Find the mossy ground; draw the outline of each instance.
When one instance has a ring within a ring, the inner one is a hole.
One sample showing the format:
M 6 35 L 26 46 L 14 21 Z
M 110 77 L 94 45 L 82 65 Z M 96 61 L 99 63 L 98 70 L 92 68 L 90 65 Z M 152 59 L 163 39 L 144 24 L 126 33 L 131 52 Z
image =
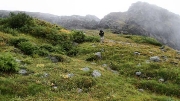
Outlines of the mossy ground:
M 45 56 L 33 55 L 26 55 L 17 48 L 8 44 L 6 40 L 22 37 L 28 39 L 32 43 L 36 45 L 48 44 L 49 42 L 41 38 L 37 38 L 25 33 L 20 33 L 15 36 L 6 33 L 0 32 L 0 37 L 4 39 L 0 43 L 0 53 L 10 53 L 14 58 L 22 61 L 20 64 L 29 71 L 29 75 L 22 75 L 18 73 L 8 73 L 0 72 L 0 100 L 3 101 L 77 101 L 75 100 L 84 101 L 176 101 L 180 100 L 180 67 L 180 61 L 179 63 L 180 55 L 176 51 L 172 49 L 167 46 L 165 46 L 164 50 L 161 50 L 159 44 L 153 44 L 148 41 L 139 41 L 145 38 L 141 36 L 114 34 L 108 31 L 105 31 L 105 42 L 101 44 L 102 43 L 96 42 L 84 42 L 77 45 L 78 53 L 76 56 L 71 56 L 62 55 L 65 61 L 56 63 L 53 63 L 49 58 Z M 86 61 L 87 58 L 93 57 L 96 52 L 102 52 L 102 58 L 90 61 Z M 86 35 L 89 36 L 98 37 L 98 30 L 85 30 Z M 153 56 L 158 56 L 162 59 L 160 62 L 155 62 L 149 61 L 149 58 Z M 92 77 L 93 70 L 98 70 L 102 75 L 96 78 Z M 136 71 L 141 71 L 142 75 L 138 78 L 135 74 Z M 90 71 L 86 72 L 81 69 L 85 67 L 89 67 Z M 162 82 L 157 81 L 162 78 L 166 81 Z M 63 29 L 62 32 L 70 32 L 70 31 Z M 73 74 L 73 76 L 69 78 L 69 74 Z M 135 52 L 141 53 L 136 55 Z

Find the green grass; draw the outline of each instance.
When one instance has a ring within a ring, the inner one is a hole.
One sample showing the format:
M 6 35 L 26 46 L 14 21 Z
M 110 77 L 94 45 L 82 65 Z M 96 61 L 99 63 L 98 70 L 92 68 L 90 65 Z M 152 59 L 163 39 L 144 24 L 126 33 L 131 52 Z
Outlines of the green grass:
M 67 55 L 58 45 L 54 45 L 48 40 L 41 38 L 37 38 L 37 37 L 27 33 L 18 33 L 16 36 L 0 32 L 0 54 L 7 52 L 17 59 L 21 60 L 19 68 L 24 68 L 28 70 L 29 74 L 27 75 L 22 75 L 17 72 L 14 73 L 0 72 L 0 101 L 34 101 L 32 100 L 40 101 L 96 101 L 179 101 L 180 99 L 179 85 L 180 79 L 180 66 L 178 58 L 180 55 L 174 50 L 165 45 L 166 52 L 163 52 L 159 49 L 160 45 L 153 39 L 145 38 L 141 36 L 112 34 L 111 32 L 105 31 L 105 41 L 102 45 L 98 40 L 98 31 L 94 30 L 88 30 L 84 32 L 91 38 L 84 42 L 78 44 L 72 54 L 77 51 L 76 55 Z M 38 50 L 45 50 L 49 55 L 31 54 L 27 54 L 22 51 L 28 50 L 31 45 Z M 41 22 L 37 23 L 45 27 L 57 29 L 54 25 L 39 21 Z M 162 60 L 159 62 L 148 61 L 151 56 L 159 56 Z M 101 77 L 94 78 L 92 75 L 93 70 L 97 70 L 101 73 Z M 50 59 L 49 56 L 55 57 L 62 60 L 54 64 Z M 95 58 L 93 53 L 100 52 L 102 53 L 102 59 Z M 25 38 L 29 45 L 21 45 L 17 42 L 24 40 Z M 69 31 L 58 27 L 59 32 L 61 30 L 67 34 L 72 33 Z M 136 71 L 141 71 L 142 75 L 138 77 L 135 74 Z M 87 67 L 91 70 L 86 72 L 81 69 Z M 13 40 L 16 39 L 15 44 L 10 44 L 10 40 Z M 159 82 L 159 78 L 163 78 L 166 82 Z M 134 53 L 139 51 L 140 55 Z M 172 64 L 172 62 L 176 62 L 178 64 Z M 87 59 L 91 59 L 90 61 L 86 61 Z M 143 89 L 143 91 L 139 91 L 139 89 Z M 167 60 L 163 57 L 169 58 Z M 117 71 L 115 73 L 111 70 Z

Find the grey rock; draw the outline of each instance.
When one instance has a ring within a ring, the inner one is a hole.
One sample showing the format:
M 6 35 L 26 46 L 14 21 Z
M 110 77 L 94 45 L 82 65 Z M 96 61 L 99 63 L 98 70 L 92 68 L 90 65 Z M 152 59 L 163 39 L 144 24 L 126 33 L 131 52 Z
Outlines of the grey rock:
M 86 72 L 90 71 L 91 70 L 87 67 L 81 69 Z
M 138 91 L 143 92 L 144 92 L 144 89 L 138 89 Z
M 21 62 L 21 60 L 17 59 L 14 60 L 19 63 Z
M 27 70 L 25 69 L 20 69 L 19 71 L 19 75 L 20 74 L 24 75 L 27 74 Z
M 99 58 L 103 57 L 101 56 L 101 52 L 96 52 L 95 55 Z
M 139 71 L 138 70 L 135 74 L 137 75 L 135 76 L 140 76 L 142 73 Z
M 140 55 L 140 53 L 138 52 L 134 52 L 135 55 Z
M 56 57 L 52 56 L 50 56 L 51 61 L 54 63 L 60 62 L 59 61 Z
M 68 74 L 68 78 L 72 78 L 74 75 L 75 74 L 72 73 Z
M 162 78 L 161 78 L 157 81 L 162 82 L 166 81 Z
M 48 73 L 44 73 L 44 77 L 48 77 L 50 75 Z
M 150 60 L 155 62 L 159 62 L 160 60 L 159 56 L 152 56 L 154 57 L 150 57 Z
M 77 93 L 80 93 L 84 90 L 79 88 L 78 88 L 77 91 Z
M 102 67 L 107 67 L 107 64 L 103 64 Z
M 95 70 L 94 70 L 92 74 L 93 77 L 100 77 L 101 75 L 101 73 L 99 71 Z
M 115 70 L 110 70 L 115 74 L 119 74 L 119 72 Z
M 73 44 L 74 46 L 78 46 L 78 43 L 74 42 Z

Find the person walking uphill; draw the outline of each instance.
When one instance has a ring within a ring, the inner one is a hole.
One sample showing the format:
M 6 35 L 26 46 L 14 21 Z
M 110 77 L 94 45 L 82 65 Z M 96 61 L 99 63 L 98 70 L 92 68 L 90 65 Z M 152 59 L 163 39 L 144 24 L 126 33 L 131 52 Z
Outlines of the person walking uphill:
M 101 29 L 99 33 L 100 37 L 100 43 L 103 43 L 104 41 L 104 33 Z

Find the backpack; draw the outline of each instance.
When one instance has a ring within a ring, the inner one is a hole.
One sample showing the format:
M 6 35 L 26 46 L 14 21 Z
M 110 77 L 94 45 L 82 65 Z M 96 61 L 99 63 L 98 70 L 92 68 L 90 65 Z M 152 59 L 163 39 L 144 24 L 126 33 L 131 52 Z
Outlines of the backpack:
M 104 33 L 101 29 L 99 35 L 102 36 L 104 36 Z

